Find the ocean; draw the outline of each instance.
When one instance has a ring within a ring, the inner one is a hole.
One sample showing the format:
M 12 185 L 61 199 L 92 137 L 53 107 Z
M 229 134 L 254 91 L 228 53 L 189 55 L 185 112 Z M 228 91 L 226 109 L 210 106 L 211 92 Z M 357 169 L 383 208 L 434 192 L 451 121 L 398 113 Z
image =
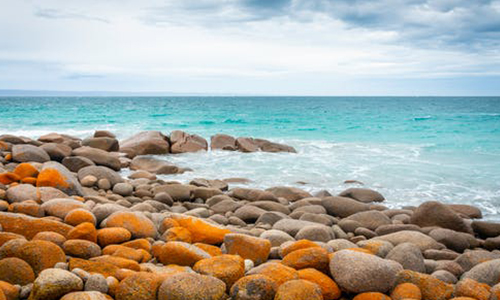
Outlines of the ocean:
M 363 181 L 363 186 L 380 192 L 388 199 L 383 203 L 390 207 L 417 205 L 425 201 L 436 200 L 448 203 L 472 204 L 481 208 L 486 219 L 500 221 L 500 97 L 17 97 L 2 97 L 0 101 L 0 134 L 22 135 L 34 138 L 50 132 L 65 133 L 84 138 L 90 135 L 97 129 L 111 130 L 121 139 L 143 130 L 160 130 L 166 134 L 173 130 L 180 130 L 201 135 L 209 140 L 210 136 L 217 133 L 264 138 L 294 146 L 299 153 L 245 153 L 220 151 L 163 156 L 162 158 L 195 171 L 179 175 L 164 176 L 164 179 L 186 181 L 195 178 L 221 179 L 231 177 L 243 177 L 253 181 L 247 186 L 263 188 L 280 185 L 295 186 L 313 192 L 325 189 L 335 194 L 353 185 L 344 184 L 345 179 Z

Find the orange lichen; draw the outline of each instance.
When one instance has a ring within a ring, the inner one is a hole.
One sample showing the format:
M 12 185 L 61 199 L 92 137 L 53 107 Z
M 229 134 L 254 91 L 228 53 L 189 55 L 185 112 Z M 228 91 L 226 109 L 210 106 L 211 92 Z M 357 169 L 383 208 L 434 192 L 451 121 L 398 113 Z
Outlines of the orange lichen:
M 149 299 L 156 299 L 158 289 L 162 281 L 160 276 L 152 273 L 138 272 L 122 280 L 118 287 L 116 291 L 116 299 L 126 300 Z
M 22 286 L 33 282 L 35 278 L 33 270 L 29 264 L 19 258 L 13 257 L 1 259 L 0 262 L 0 280 L 14 284 L 18 284 Z
M 313 268 L 323 272 L 327 272 L 329 262 L 328 253 L 325 249 L 318 247 L 311 248 L 306 248 L 297 250 L 290 253 L 283 258 L 282 262 L 283 264 L 298 270 L 308 268 Z
M 388 296 L 384 294 L 377 292 L 367 292 L 359 294 L 352 299 L 354 300 L 390 300 L 392 299 Z
M 302 239 L 282 247 L 280 251 L 281 257 L 285 257 L 285 256 L 294 251 L 301 249 L 317 247 L 321 247 L 318 244 L 312 241 L 308 240 Z
M 109 245 L 103 249 L 103 254 L 106 255 L 110 255 L 124 258 L 136 261 L 137 262 L 141 262 L 143 258 L 143 253 L 139 250 L 124 246 L 120 245 Z
M 222 280 L 226 285 L 228 291 L 234 283 L 239 279 L 244 276 L 245 271 L 245 267 L 244 260 L 240 256 L 234 255 L 221 255 L 217 256 L 200 260 L 193 266 L 193 270 L 200 274 L 209 275 L 217 278 Z
M 35 217 L 43 217 L 44 215 L 44 210 L 36 202 L 32 200 L 27 200 L 29 201 L 17 202 L 13 203 L 9 206 L 8 211 L 11 212 L 15 213 L 19 213 Z
M 316 284 L 309 281 L 305 280 L 298 279 L 289 281 L 283 284 L 279 287 L 275 296 L 274 300 L 323 300 L 322 293 L 320 287 Z
M 22 215 L 4 213 L 0 212 L 0 223 L 4 231 L 11 232 L 23 235 L 28 239 L 32 239 L 37 233 L 44 231 L 53 231 L 61 234 L 65 237 L 73 227 L 57 221 L 46 219 L 47 218 L 42 219 L 34 218 Z
M 422 294 L 422 299 L 435 300 L 445 300 L 451 298 L 454 291 L 453 285 L 444 282 L 432 276 L 409 270 L 404 270 L 398 273 L 397 280 L 396 284 L 407 283 L 412 283 L 416 285 L 420 290 Z
M 371 250 L 363 248 L 349 248 L 344 250 L 348 250 L 353 251 L 364 253 L 367 254 L 374 255 L 374 254 Z
M 72 270 L 78 268 L 83 270 L 91 274 L 101 274 L 105 276 L 105 277 L 112 276 L 114 277 L 119 269 L 116 265 L 102 261 L 98 262 L 92 261 L 76 258 L 69 258 L 69 269 Z
M 202 243 L 195 243 L 194 245 L 198 247 L 208 253 L 212 256 L 216 256 L 221 255 L 223 254 L 221 249 L 219 247 Z
M 455 292 L 454 296 L 469 297 L 474 298 L 478 300 L 488 300 L 491 294 L 490 290 L 491 288 L 488 284 L 478 282 L 472 279 L 467 278 L 460 281 L 456 284 Z
M 174 264 L 182 266 L 192 266 L 200 260 L 210 257 L 210 254 L 193 245 L 187 243 L 181 242 L 166 242 L 161 248 L 158 254 L 158 260 L 162 263 L 166 265 L 170 264 Z
M 250 299 L 269 300 L 273 300 L 277 289 L 277 286 L 275 282 L 266 275 L 251 275 L 240 278 L 236 283 L 231 286 L 230 293 L 231 299 Z
M 96 243 L 97 241 L 97 231 L 95 227 L 92 223 L 87 222 L 79 224 L 75 227 L 68 233 L 67 238 L 70 239 L 79 239 L 91 241 L 91 242 Z
M 138 263 L 136 261 L 120 257 L 105 255 L 101 256 L 100 256 L 92 258 L 89 260 L 96 262 L 100 262 L 109 263 L 114 265 L 120 268 L 124 268 L 129 269 L 135 271 L 140 271 L 140 267 Z
M 7 232 L 0 232 L 0 246 L 1 246 L 5 243 L 11 240 L 16 239 L 25 239 L 24 236 L 15 233 Z
M 36 185 L 37 181 L 37 178 L 31 177 L 28 177 L 21 179 L 20 183 L 27 184 Z
M 67 225 L 68 224 L 72 226 L 76 226 L 80 224 L 85 223 L 87 222 L 93 224 L 95 227 L 96 223 L 96 219 L 94 215 L 90 212 L 84 209 L 79 208 L 81 209 L 75 209 L 71 211 L 65 216 L 64 221 Z
M 340 298 L 341 292 L 337 284 L 330 277 L 319 271 L 313 268 L 303 269 L 298 271 L 299 278 L 310 281 L 318 285 L 321 289 L 324 300 L 332 300 Z
M 120 211 L 114 213 L 106 219 L 106 227 L 120 227 L 125 228 L 131 232 L 133 238 L 137 238 L 156 237 L 157 233 L 156 227 L 151 220 L 146 217 L 142 214 L 129 211 Z
M 106 228 L 100 229 L 97 232 L 97 236 L 98 244 L 102 247 L 113 244 L 119 244 L 128 241 L 132 237 L 131 233 L 127 229 L 119 227 L 114 227 L 110 228 Z
M 0 281 L 0 293 L 2 293 L 5 295 L 5 299 L 8 300 L 15 300 L 19 299 L 19 289 L 10 283 L 4 281 Z
M 422 299 L 422 295 L 420 290 L 419 287 L 414 284 L 410 283 L 404 283 L 397 285 L 393 290 L 390 296 L 392 300 L 396 300 L 411 299 L 420 300 Z
M 123 243 L 122 246 L 123 246 L 135 249 L 141 249 L 145 250 L 149 252 L 151 251 L 151 243 L 146 239 L 142 239 L 144 238 L 140 239 L 137 239 Z
M 190 231 L 183 227 L 174 227 L 167 229 L 163 234 L 161 238 L 167 242 L 170 241 L 178 241 L 190 243 L 192 242 L 192 237 Z
M 138 273 L 139 272 L 128 269 L 126 269 L 122 268 L 124 269 L 119 269 L 116 274 L 116 278 L 120 281 L 122 281 L 128 277 L 129 277 Z
M 277 262 L 269 262 L 261 265 L 256 268 L 252 269 L 248 274 L 250 275 L 254 274 L 258 274 L 267 276 L 273 280 L 278 286 L 290 280 L 299 279 L 298 272 L 294 269 Z
M 27 262 L 32 268 L 34 272 L 38 275 L 41 271 L 45 269 L 54 267 L 55 264 L 59 262 L 66 262 L 66 257 L 64 251 L 60 247 L 55 244 L 51 242 L 44 241 L 38 240 L 28 242 L 21 246 L 19 248 L 15 256 Z
M 142 258 L 140 262 L 143 263 L 150 261 L 153 257 L 152 254 L 143 249 L 136 249 L 136 251 L 140 252 L 142 254 Z
M 159 229 L 160 233 L 164 233 L 167 230 L 174 227 L 179 227 L 180 225 L 177 221 L 171 218 L 164 218 L 162 222 Z
M 21 180 L 28 177 L 35 178 L 39 175 L 39 172 L 32 164 L 28 163 L 21 163 L 15 168 L 13 172 L 19 176 Z
M 365 249 L 369 251 L 370 251 L 371 254 L 373 254 L 377 255 L 381 249 L 385 244 L 383 242 L 377 241 L 372 241 L 370 240 L 365 243 L 364 243 L 362 247 L 357 249 Z
M 197 243 L 199 242 L 213 245 L 222 243 L 225 235 L 231 232 L 230 230 L 223 228 L 217 226 L 209 223 L 201 219 L 189 216 L 180 215 L 176 215 L 172 218 L 178 222 L 179 226 L 183 227 L 190 231 L 191 233 L 193 243 Z
M 271 247 L 271 243 L 269 240 L 242 234 L 227 234 L 224 239 L 224 243 L 226 250 L 228 254 L 234 254 L 239 255 L 245 259 L 249 259 L 253 261 L 257 265 L 258 265 L 266 261 L 269 255 Z
M 12 159 L 12 154 L 10 153 L 6 155 L 4 156 L 6 157 L 4 157 L 6 161 L 11 161 Z
M 61 174 L 57 169 L 47 168 L 46 168 L 39 173 L 36 186 L 39 187 L 43 187 L 45 186 L 57 188 L 59 189 L 63 188 L 69 188 L 70 186 L 68 182 L 66 177 Z
M 47 232 L 40 232 L 34 236 L 32 240 L 42 240 L 51 242 L 59 246 L 61 248 L 65 241 L 66 243 L 66 238 L 62 235 L 58 233 L 49 231 L 45 231 Z
M 21 179 L 17 174 L 9 172 L 5 173 L 1 173 L 0 176 L 0 183 L 6 185 L 8 185 L 12 183 L 20 181 Z
M 63 249 L 67 255 L 74 257 L 85 259 L 89 259 L 89 258 L 98 256 L 102 253 L 100 247 L 96 244 L 87 240 L 67 240 L 63 245 Z

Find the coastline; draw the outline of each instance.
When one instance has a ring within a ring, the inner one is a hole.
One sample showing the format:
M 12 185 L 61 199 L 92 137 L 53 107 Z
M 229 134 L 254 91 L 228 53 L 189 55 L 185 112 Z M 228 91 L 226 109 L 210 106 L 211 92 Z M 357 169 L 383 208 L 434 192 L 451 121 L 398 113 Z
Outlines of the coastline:
M 79 290 L 94 291 L 119 299 L 126 299 L 131 290 L 143 296 L 151 292 L 151 286 L 144 285 L 144 280 L 156 282 L 153 299 L 168 299 L 168 294 L 203 295 L 209 299 L 245 299 L 255 293 L 261 299 L 291 299 L 306 292 L 313 299 L 337 299 L 341 297 L 360 299 L 382 299 L 390 295 L 393 299 L 447 299 L 460 296 L 476 298 L 498 294 L 499 289 L 497 272 L 500 261 L 500 224 L 481 220 L 481 210 L 471 205 L 425 202 L 420 205 L 391 209 L 384 205 L 384 196 L 375 190 L 362 187 L 357 182 L 337 195 L 324 190 L 313 194 L 301 188 L 270 185 L 266 190 L 244 187 L 250 178 L 199 178 L 184 183 L 159 179 L 161 175 L 189 172 L 189 166 L 176 166 L 156 156 L 205 151 L 270 152 L 293 156 L 298 149 L 264 140 L 217 135 L 209 143 L 203 138 L 180 131 L 171 132 L 169 137 L 157 131 L 141 132 L 121 142 L 109 131 L 96 131 L 93 136 L 83 140 L 66 135 L 50 134 L 36 140 L 10 135 L 0 136 L 0 209 L 1 241 L 0 280 L 7 281 L 22 299 L 44 299 L 57 293 L 66 297 Z M 69 290 L 48 290 L 44 283 L 59 272 L 75 285 Z M 35 273 L 29 278 L 13 278 L 7 267 L 21 269 L 21 265 Z M 23 265 L 6 257 L 16 257 L 28 263 Z M 30 258 L 34 251 L 39 253 L 35 262 Z M 249 287 L 258 283 L 261 288 L 250 291 Z M 124 169 L 130 170 L 125 178 L 119 174 Z

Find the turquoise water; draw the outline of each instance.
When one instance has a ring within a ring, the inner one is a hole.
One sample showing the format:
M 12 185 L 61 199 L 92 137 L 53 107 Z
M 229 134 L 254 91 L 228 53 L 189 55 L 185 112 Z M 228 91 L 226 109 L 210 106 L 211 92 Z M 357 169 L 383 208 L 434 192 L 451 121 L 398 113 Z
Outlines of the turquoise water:
M 176 129 L 199 134 L 207 138 L 216 133 L 267 138 L 292 145 L 298 150 L 299 154 L 288 154 L 213 152 L 162 157 L 182 166 L 193 168 L 195 172 L 168 177 L 182 181 L 197 177 L 217 178 L 244 177 L 253 180 L 251 186 L 266 187 L 280 184 L 297 186 L 312 191 L 323 189 L 338 192 L 348 187 L 342 183 L 347 179 L 361 180 L 366 186 L 379 190 L 386 197 L 388 206 L 416 205 L 426 200 L 437 200 L 453 203 L 465 203 L 479 205 L 489 219 L 500 219 L 500 98 L 404 97 L 173 97 L 146 97 L 67 98 L 28 97 L 24 98 L 0 98 L 0 134 L 7 133 L 36 137 L 49 132 L 62 132 L 82 137 L 88 136 L 96 129 L 110 129 L 121 139 L 141 130 L 160 130 L 166 133 Z

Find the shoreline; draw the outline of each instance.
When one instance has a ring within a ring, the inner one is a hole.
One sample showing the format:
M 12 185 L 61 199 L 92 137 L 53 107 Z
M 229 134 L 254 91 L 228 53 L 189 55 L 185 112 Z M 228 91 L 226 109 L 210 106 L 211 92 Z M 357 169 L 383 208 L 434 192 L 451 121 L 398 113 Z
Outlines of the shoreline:
M 206 299 L 246 299 L 254 292 L 257 299 L 291 299 L 307 293 L 311 299 L 383 299 L 384 295 L 397 299 L 446 299 L 461 296 L 483 299 L 500 295 L 499 275 L 500 265 L 500 224 L 482 221 L 482 211 L 471 205 L 425 202 L 417 207 L 388 208 L 384 204 L 384 196 L 375 190 L 364 188 L 347 188 L 336 196 L 324 191 L 313 194 L 295 187 L 276 186 L 262 189 L 240 187 L 246 178 L 220 179 L 193 179 L 188 184 L 157 179 L 161 174 L 180 174 L 189 170 L 158 159 L 153 155 L 206 151 L 210 147 L 206 139 L 177 130 L 168 137 L 156 131 L 142 132 L 119 142 L 111 132 L 97 130 L 93 137 L 82 140 L 67 135 L 51 134 L 34 140 L 13 136 L 0 135 L 0 281 L 8 281 L 7 287 L 21 299 L 42 299 L 57 298 L 78 299 L 78 291 L 96 291 L 101 298 L 128 299 L 126 295 L 144 296 L 154 291 L 154 295 L 144 299 L 163 300 L 173 293 L 205 295 Z M 210 149 L 247 152 L 264 151 L 294 153 L 293 147 L 264 140 L 217 135 L 211 139 Z M 50 283 L 58 275 L 70 283 L 51 290 Z M 10 269 L 22 268 L 29 278 L 15 277 Z M 128 178 L 122 178 L 119 172 L 125 168 L 132 170 Z M 249 287 L 258 283 L 262 287 L 254 291 Z

